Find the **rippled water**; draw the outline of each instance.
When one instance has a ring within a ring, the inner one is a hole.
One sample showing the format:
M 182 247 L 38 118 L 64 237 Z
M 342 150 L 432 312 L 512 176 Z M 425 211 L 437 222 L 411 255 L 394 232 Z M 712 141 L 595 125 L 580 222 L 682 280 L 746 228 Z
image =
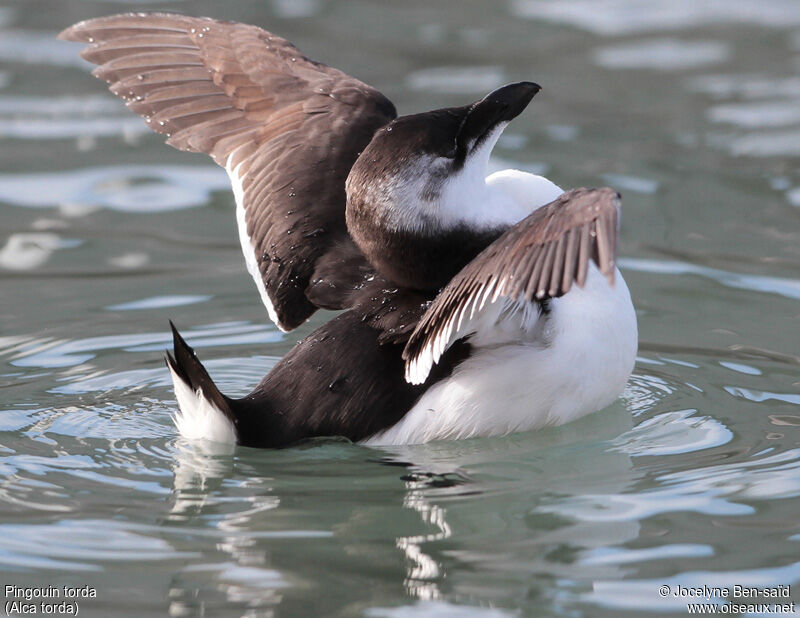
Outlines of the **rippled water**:
M 0 6 L 0 432 L 0 584 L 93 586 L 98 597 L 80 601 L 80 615 L 447 617 L 685 615 L 685 599 L 659 597 L 659 586 L 793 586 L 790 601 L 800 598 L 800 43 L 800 5 L 794 0 L 511 0 L 503 2 L 241 1 L 237 3 L 21 0 Z M 545 89 L 499 143 L 492 166 L 542 171 L 563 186 L 610 184 L 623 191 L 622 266 L 638 311 L 641 345 L 636 369 L 624 397 L 610 408 L 563 428 L 510 437 L 378 450 L 332 441 L 274 452 L 204 446 L 177 439 L 169 416 L 176 406 L 161 355 L 169 340 L 167 319 L 174 318 L 226 393 L 243 394 L 299 339 L 329 316 L 320 314 L 296 333 L 284 336 L 269 323 L 240 257 L 226 175 L 204 158 L 171 151 L 90 77 L 74 46 L 53 40 L 56 30 L 80 19 L 128 9 L 175 9 L 265 25 L 288 37 L 309 54 L 355 74 L 384 91 L 404 113 L 473 100 L 504 81 L 533 78 Z

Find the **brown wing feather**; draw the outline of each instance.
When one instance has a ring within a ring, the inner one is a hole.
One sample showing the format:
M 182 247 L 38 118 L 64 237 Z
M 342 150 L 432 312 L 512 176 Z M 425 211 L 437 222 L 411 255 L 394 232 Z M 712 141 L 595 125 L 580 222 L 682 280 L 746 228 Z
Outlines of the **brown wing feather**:
M 89 43 L 80 55 L 99 66 L 93 72 L 136 113 L 145 118 L 151 129 L 168 137 L 167 143 L 178 149 L 206 153 L 222 166 L 237 167 L 241 179 L 247 231 L 260 275 L 279 326 L 287 330 L 298 326 L 317 309 L 311 301 L 314 273 L 326 260 L 350 251 L 331 252 L 334 247 L 350 243 L 345 224 L 345 180 L 355 159 L 377 130 L 396 116 L 394 106 L 379 92 L 340 71 L 307 58 L 287 40 L 254 26 L 164 13 L 141 13 L 110 16 L 81 22 L 61 32 L 60 39 Z M 347 297 L 333 298 L 327 293 L 327 306 L 345 305 Z M 336 270 L 327 265 L 326 273 Z
M 613 285 L 616 262 L 616 250 L 619 195 L 610 188 L 594 189 L 579 188 L 567 192 L 551 203 L 537 210 L 507 231 L 459 272 L 440 293 L 420 321 L 405 347 L 403 357 L 406 361 L 407 380 L 416 383 L 423 382 L 432 365 L 455 340 L 469 334 L 460 328 L 467 321 L 488 302 L 502 296 L 512 299 L 540 300 L 560 296 L 568 292 L 574 283 L 583 287 L 590 260 L 594 261 L 600 271 Z

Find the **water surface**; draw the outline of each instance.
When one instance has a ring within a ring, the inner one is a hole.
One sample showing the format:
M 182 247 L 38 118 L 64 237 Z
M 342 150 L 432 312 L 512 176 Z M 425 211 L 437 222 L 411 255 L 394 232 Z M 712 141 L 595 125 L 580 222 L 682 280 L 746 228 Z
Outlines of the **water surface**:
M 0 5 L 0 567 L 2 584 L 93 586 L 98 598 L 80 601 L 81 615 L 448 617 L 686 615 L 685 601 L 659 597 L 659 586 L 768 586 L 800 584 L 800 6 L 792 0 L 653 0 L 531 0 L 443 2 L 206 1 L 132 2 L 21 0 Z M 288 336 L 271 326 L 242 262 L 226 175 L 202 156 L 173 152 L 95 81 L 73 45 L 54 41 L 56 31 L 80 19 L 131 9 L 176 10 L 260 24 L 279 32 L 309 54 L 373 83 L 407 113 L 474 100 L 505 81 L 534 79 L 545 89 L 501 139 L 491 165 L 543 172 L 563 187 L 610 184 L 623 192 L 622 269 L 637 307 L 642 347 L 625 396 L 610 408 L 563 428 L 508 437 L 379 450 L 333 441 L 275 452 L 204 447 L 177 439 L 170 417 L 176 406 L 161 352 L 169 344 L 168 318 L 175 319 L 225 393 L 244 395 L 294 343 L 331 316 L 322 313 Z

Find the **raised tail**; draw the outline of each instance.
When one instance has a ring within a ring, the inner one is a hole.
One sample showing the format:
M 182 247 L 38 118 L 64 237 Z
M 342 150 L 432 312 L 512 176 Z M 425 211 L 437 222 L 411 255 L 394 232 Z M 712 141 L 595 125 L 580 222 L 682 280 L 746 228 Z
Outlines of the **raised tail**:
M 192 349 L 181 336 L 170 320 L 173 336 L 174 356 L 167 351 L 166 362 L 171 373 L 179 410 L 172 418 L 181 435 L 189 439 L 204 439 L 212 441 L 234 444 L 238 442 L 236 417 L 231 408 L 229 399 L 222 394 L 212 380 Z

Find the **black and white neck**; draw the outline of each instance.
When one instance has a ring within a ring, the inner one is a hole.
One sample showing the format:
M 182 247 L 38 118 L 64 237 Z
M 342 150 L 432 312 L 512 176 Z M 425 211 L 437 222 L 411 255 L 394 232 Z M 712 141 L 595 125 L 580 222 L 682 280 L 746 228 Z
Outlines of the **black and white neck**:
M 350 234 L 366 257 L 382 275 L 404 287 L 423 290 L 438 289 L 447 283 L 458 271 L 504 231 L 531 212 L 530 204 L 543 205 L 561 193 L 548 181 L 542 178 L 542 196 L 532 195 L 521 202 L 499 187 L 487 182 L 487 169 L 491 151 L 508 123 L 522 111 L 539 90 L 539 86 L 529 81 L 503 86 L 472 105 L 437 110 L 398 118 L 379 130 L 356 162 L 347 179 L 347 223 Z

